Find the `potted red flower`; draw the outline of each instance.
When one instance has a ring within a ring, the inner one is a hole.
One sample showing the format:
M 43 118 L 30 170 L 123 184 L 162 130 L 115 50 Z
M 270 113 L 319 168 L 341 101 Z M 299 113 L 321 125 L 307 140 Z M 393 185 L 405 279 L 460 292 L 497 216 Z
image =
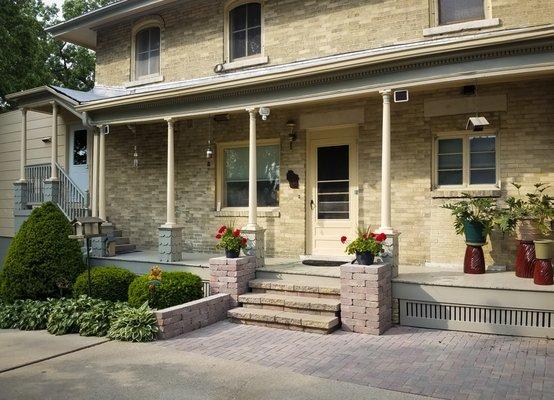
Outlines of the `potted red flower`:
M 215 237 L 219 242 L 216 247 L 219 249 L 225 249 L 225 254 L 227 258 L 238 258 L 240 254 L 240 250 L 246 248 L 247 242 L 247 238 L 242 236 L 240 229 L 235 229 L 231 227 L 221 226 L 218 231 Z
M 376 234 L 370 231 L 370 228 L 358 228 L 357 233 L 357 238 L 346 246 L 346 253 L 351 255 L 356 254 L 356 262 L 361 265 L 372 265 L 374 261 L 374 257 L 382 252 L 383 248 L 383 243 L 387 238 L 386 234 L 382 233 Z M 347 236 L 342 236 L 341 241 L 344 245 L 347 241 Z

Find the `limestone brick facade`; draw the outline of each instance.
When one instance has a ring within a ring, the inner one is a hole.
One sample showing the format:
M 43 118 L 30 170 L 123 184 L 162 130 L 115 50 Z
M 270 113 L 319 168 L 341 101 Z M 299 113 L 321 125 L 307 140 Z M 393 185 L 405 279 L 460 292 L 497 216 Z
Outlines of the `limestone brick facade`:
M 392 104 L 392 226 L 401 232 L 399 240 L 400 263 L 420 265 L 428 263 L 461 265 L 465 248 L 463 238 L 455 234 L 450 213 L 439 206 L 448 200 L 438 196 L 438 192 L 432 190 L 431 169 L 433 136 L 442 133 L 463 130 L 469 114 L 425 118 L 423 103 L 427 100 L 443 100 L 462 97 L 458 88 L 411 93 L 410 102 Z M 305 253 L 306 221 L 306 131 L 300 130 L 293 149 L 289 150 L 287 120 L 298 120 L 305 114 L 363 107 L 365 115 L 364 123 L 359 126 L 358 150 L 359 222 L 377 228 L 379 224 L 381 153 L 381 97 L 373 97 L 355 102 L 304 107 L 273 109 L 268 122 L 258 121 L 258 139 L 279 138 L 281 143 L 280 164 L 280 204 L 278 213 L 260 213 L 258 222 L 266 231 L 266 255 L 296 257 Z M 107 137 L 107 171 L 108 215 L 139 247 L 157 248 L 157 228 L 165 222 L 167 132 L 165 124 L 137 125 L 136 136 L 126 127 L 116 126 Z M 501 182 L 501 201 L 508 194 L 514 194 L 510 181 L 523 183 L 525 191 L 538 181 L 554 185 L 554 81 L 544 79 L 514 83 L 479 85 L 479 96 L 507 95 L 507 111 L 484 113 L 499 136 L 499 167 Z M 208 167 L 205 154 L 210 129 L 207 118 L 190 121 L 179 121 L 175 123 L 176 193 L 177 222 L 182 225 L 185 251 L 214 252 L 216 241 L 213 236 L 219 226 L 232 220 L 239 227 L 246 223 L 245 213 L 225 213 L 216 211 L 216 159 Z M 246 111 L 241 114 L 232 114 L 229 121 L 212 123 L 212 138 L 215 143 L 244 140 L 248 138 L 248 115 Z M 510 265 L 513 261 L 514 239 L 496 237 L 484 248 L 487 264 Z M 287 170 L 292 170 L 301 177 L 299 189 L 291 189 L 286 180 Z M 133 147 L 136 143 L 139 156 L 139 168 L 133 168 Z
M 264 0 L 263 4 L 264 34 L 264 55 L 269 58 L 269 66 L 325 56 L 403 43 L 414 42 L 429 39 L 423 36 L 423 29 L 432 26 L 434 18 L 430 13 L 430 3 L 437 0 L 384 0 L 379 2 L 362 0 Z M 161 72 L 165 82 L 186 80 L 214 75 L 214 65 L 225 62 L 224 39 L 224 9 L 228 1 L 218 0 L 181 0 L 151 13 L 163 21 L 163 31 L 161 41 Z M 117 25 L 100 27 L 98 33 L 96 80 L 99 85 L 121 85 L 131 80 L 131 38 L 133 25 L 142 20 L 142 19 L 118 21 Z M 554 20 L 554 4 L 549 0 L 488 0 L 492 8 L 491 16 L 500 19 L 500 25 L 488 28 L 488 30 L 506 29 L 547 24 Z M 474 31 L 453 34 L 470 34 Z

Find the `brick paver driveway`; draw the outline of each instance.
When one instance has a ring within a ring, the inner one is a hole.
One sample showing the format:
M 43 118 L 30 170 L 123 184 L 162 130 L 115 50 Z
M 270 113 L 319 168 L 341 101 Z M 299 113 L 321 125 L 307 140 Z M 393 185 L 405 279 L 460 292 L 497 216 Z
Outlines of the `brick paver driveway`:
M 268 328 L 233 324 L 225 321 L 168 341 L 157 342 L 161 346 L 233 360 L 255 363 L 276 368 L 283 368 L 304 374 L 399 391 L 447 399 L 554 399 L 554 340 L 523 338 L 401 327 L 394 327 L 381 337 L 349 333 L 339 331 L 327 336 Z

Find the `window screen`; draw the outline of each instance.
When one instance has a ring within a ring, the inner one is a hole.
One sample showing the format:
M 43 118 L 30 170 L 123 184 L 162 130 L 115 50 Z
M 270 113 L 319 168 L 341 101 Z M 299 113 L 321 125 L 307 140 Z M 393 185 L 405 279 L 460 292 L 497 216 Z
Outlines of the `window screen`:
M 467 21 L 483 19 L 484 17 L 484 0 L 438 0 L 439 14 L 439 22 L 441 25 Z
M 496 138 L 493 136 L 483 136 L 479 137 L 470 137 L 470 184 L 492 184 L 496 183 L 496 142 L 495 144 Z
M 438 185 L 463 185 L 463 138 L 455 138 L 453 139 L 438 139 L 438 146 L 437 160 L 438 170 Z
M 135 64 L 136 62 L 136 77 L 138 78 L 159 73 L 160 67 L 160 29 L 157 27 L 151 27 L 139 31 L 136 36 L 136 47 L 135 51 L 136 57 Z

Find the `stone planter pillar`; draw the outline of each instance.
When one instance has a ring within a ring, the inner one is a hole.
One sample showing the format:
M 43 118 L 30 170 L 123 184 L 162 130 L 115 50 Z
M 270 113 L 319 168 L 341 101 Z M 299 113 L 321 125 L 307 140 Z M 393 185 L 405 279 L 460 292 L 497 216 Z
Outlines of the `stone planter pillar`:
M 346 331 L 376 335 L 380 335 L 390 328 L 392 324 L 392 286 L 391 282 L 392 270 L 392 264 L 377 264 L 369 266 L 346 264 L 341 267 L 341 315 L 342 329 Z
M 165 262 L 176 262 L 182 260 L 183 245 L 182 236 L 182 227 L 175 226 L 171 227 L 162 226 L 158 228 L 159 236 L 159 248 L 160 261 Z
M 210 287 L 212 295 L 222 293 L 231 295 L 230 303 L 232 307 L 238 306 L 238 296 L 247 293 L 249 289 L 249 281 L 255 278 L 256 262 L 256 258 L 251 256 L 232 259 L 224 257 L 213 258 L 209 260 L 210 276 Z

